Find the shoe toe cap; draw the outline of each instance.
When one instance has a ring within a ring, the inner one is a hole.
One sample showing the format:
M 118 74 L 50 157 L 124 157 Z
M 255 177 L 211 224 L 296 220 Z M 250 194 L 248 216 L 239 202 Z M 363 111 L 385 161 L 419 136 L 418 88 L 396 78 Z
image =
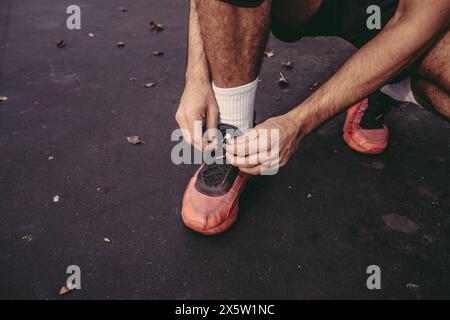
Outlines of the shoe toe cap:
M 227 218 L 230 208 L 230 204 L 226 197 L 209 197 L 199 193 L 191 183 L 188 187 L 183 198 L 182 215 L 184 222 L 195 229 L 201 231 L 206 231 L 216 227 L 223 223 Z

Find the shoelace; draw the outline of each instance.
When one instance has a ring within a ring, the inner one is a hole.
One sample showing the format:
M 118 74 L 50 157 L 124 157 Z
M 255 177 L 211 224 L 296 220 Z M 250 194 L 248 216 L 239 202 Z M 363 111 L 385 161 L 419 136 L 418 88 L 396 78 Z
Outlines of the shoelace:
M 231 164 L 226 163 L 226 159 L 227 158 L 223 157 L 224 163 L 219 163 L 215 162 L 211 164 L 207 164 L 202 174 L 203 180 L 208 186 L 212 187 L 216 187 L 220 185 L 226 178 L 232 168 Z M 225 143 L 226 140 L 230 138 L 230 135 L 226 134 L 226 132 L 222 130 L 222 136 L 223 137 L 222 143 Z M 216 158 L 217 161 L 221 158 Z M 216 154 L 213 152 L 213 156 Z
M 215 187 L 219 186 L 225 179 L 227 175 L 231 169 L 231 165 L 227 164 L 222 164 L 212 163 L 214 164 L 206 165 L 205 169 L 202 174 L 203 180 L 208 186 Z

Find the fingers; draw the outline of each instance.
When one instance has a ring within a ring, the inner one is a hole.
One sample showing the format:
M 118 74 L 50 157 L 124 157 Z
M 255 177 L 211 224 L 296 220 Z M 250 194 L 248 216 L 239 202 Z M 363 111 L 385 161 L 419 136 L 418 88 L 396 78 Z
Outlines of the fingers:
M 266 163 L 270 164 L 276 160 L 276 155 L 269 151 L 262 152 L 253 154 L 246 157 L 242 157 L 231 154 L 227 152 L 226 155 L 227 161 L 231 164 L 240 168 L 251 168 L 261 164 Z
M 279 165 L 274 165 L 270 163 L 272 162 L 265 162 L 265 163 L 248 168 L 244 168 L 240 167 L 240 171 L 248 174 L 256 176 L 257 175 L 272 175 L 277 173 L 279 169 Z
M 227 154 L 226 154 L 228 163 L 238 167 L 243 172 L 253 175 L 265 174 L 265 173 L 273 170 L 278 171 L 279 163 L 280 162 L 279 153 L 278 137 L 277 135 L 261 126 L 259 126 L 244 135 L 234 139 L 227 144 L 226 147 Z
M 208 141 L 213 141 L 216 135 L 215 131 L 209 129 L 216 129 L 218 121 L 218 108 L 211 85 L 202 85 L 200 86 L 193 86 L 186 87 L 181 98 L 179 106 L 175 117 L 180 127 L 183 131 L 183 135 L 186 142 L 192 145 L 198 149 L 203 150 L 209 145 Z M 203 132 L 204 131 L 209 132 L 209 136 Z
M 246 134 L 236 138 L 227 141 L 226 148 L 227 152 L 233 155 L 236 155 L 242 157 L 258 153 L 258 132 L 255 128 L 246 133 Z
M 258 130 L 254 128 L 255 129 L 252 129 L 243 135 L 239 136 L 230 141 L 230 145 L 233 146 L 239 147 L 240 146 L 250 144 L 256 142 L 258 138 L 259 134 Z
M 241 172 L 243 172 L 254 176 L 259 175 L 261 174 L 260 166 L 254 166 L 256 167 L 248 168 L 239 168 Z
M 196 149 L 203 150 L 209 143 L 203 138 L 202 119 L 202 115 L 198 115 L 196 119 L 191 120 L 187 120 L 186 117 L 176 117 L 177 121 L 182 131 L 183 137 L 185 141 L 189 144 L 193 145 Z
M 209 141 L 213 141 L 216 137 L 216 135 L 218 124 L 218 109 L 217 107 L 215 108 L 210 108 L 207 115 L 206 120 L 206 136 Z
M 203 137 L 203 127 L 204 115 L 201 114 L 196 117 L 198 118 L 193 121 L 191 121 L 192 130 L 193 134 L 193 142 L 195 147 L 201 150 L 203 150 L 203 145 L 205 140 L 206 141 Z
M 266 153 L 273 148 L 272 143 L 273 137 L 270 135 L 268 130 L 255 128 L 250 131 L 246 134 L 236 138 L 226 144 L 226 149 L 228 153 L 235 155 L 239 157 L 246 157 L 260 153 L 264 152 Z

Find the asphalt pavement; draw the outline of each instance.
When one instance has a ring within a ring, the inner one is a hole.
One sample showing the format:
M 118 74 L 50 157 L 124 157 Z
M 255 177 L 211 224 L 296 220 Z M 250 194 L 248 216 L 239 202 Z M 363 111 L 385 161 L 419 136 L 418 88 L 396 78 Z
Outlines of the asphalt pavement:
M 2 0 L 0 4 L 0 94 L 9 98 L 0 105 L 0 298 L 15 299 L 382 299 L 450 298 L 450 124 L 425 110 L 411 105 L 401 105 L 388 116 L 391 137 L 389 150 L 379 156 L 367 156 L 351 151 L 341 139 L 343 115 L 338 116 L 306 138 L 290 163 L 275 176 L 259 178 L 244 194 L 238 221 L 228 232 L 212 238 L 196 234 L 185 227 L 180 218 L 181 199 L 185 187 L 196 166 L 172 164 L 170 155 L 175 143 L 169 138 L 177 126 L 174 117 L 183 88 L 186 57 L 187 1 L 123 0 L 76 1 L 81 8 L 81 30 L 67 30 L 66 9 L 73 2 L 44 0 Z M 327 79 L 355 50 L 348 44 L 336 38 L 306 38 L 296 44 L 286 44 L 271 38 L 268 47 L 275 55 L 265 59 L 256 104 L 258 122 L 288 111 L 306 98 L 317 85 Z M 59 291 L 67 279 L 66 268 L 71 265 L 80 266 L 82 289 L 60 298 Z M 381 268 L 381 290 L 368 290 L 366 268 L 375 264 Z M 293 61 L 294 70 L 284 72 L 291 85 L 282 90 L 277 83 L 282 62 Z M 148 25 L 151 20 L 163 24 L 163 32 L 153 33 Z M 125 137 L 139 135 L 146 144 L 130 145 Z M 164 52 L 163 56 L 153 56 L 154 51 Z M 156 84 L 150 88 L 141 85 L 150 82 Z M 116 46 L 121 40 L 125 45 L 122 49 Z M 55 46 L 64 39 L 64 48 Z

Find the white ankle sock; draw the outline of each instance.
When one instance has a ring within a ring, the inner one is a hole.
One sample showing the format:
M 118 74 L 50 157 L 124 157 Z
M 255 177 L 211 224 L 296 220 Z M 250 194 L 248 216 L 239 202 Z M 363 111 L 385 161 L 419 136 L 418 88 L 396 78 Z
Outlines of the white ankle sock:
M 234 88 L 217 88 L 213 82 L 213 88 L 218 105 L 220 114 L 220 123 L 228 124 L 237 127 L 243 134 L 253 128 L 254 114 L 254 106 L 255 98 L 258 82 L 258 78 L 250 83 Z
M 406 102 L 415 104 L 421 106 L 416 100 L 412 91 L 411 82 L 411 77 L 410 77 L 398 83 L 385 85 L 385 86 L 381 88 L 381 92 L 389 96 L 395 100 L 401 102 Z

